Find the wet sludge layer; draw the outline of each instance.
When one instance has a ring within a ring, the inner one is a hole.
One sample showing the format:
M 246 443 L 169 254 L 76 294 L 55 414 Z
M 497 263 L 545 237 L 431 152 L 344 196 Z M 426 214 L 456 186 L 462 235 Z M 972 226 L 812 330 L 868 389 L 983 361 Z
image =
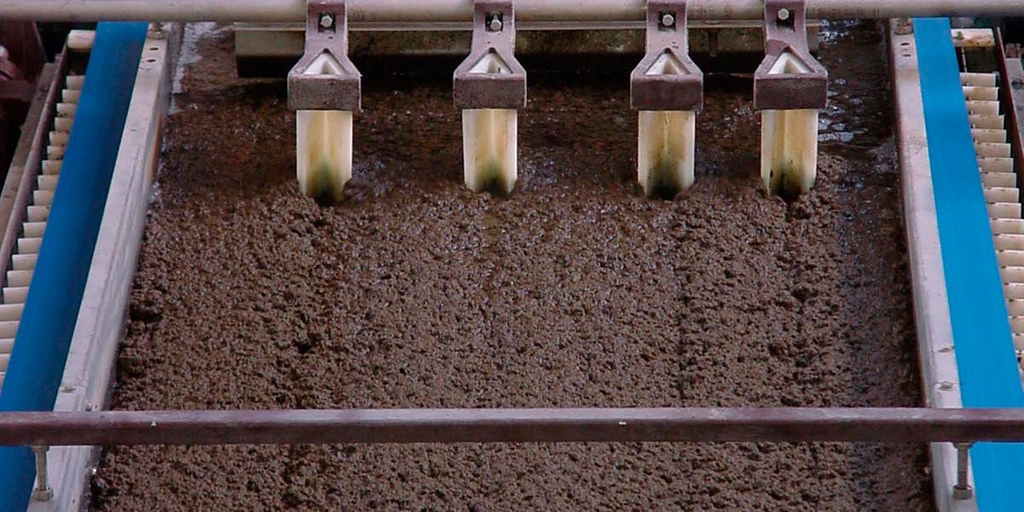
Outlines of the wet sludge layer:
M 520 114 L 520 183 L 506 200 L 468 192 L 462 185 L 460 114 L 451 104 L 450 78 L 389 80 L 364 71 L 364 112 L 356 118 L 355 175 L 342 205 L 322 206 L 298 194 L 294 181 L 294 116 L 287 108 L 282 82 L 240 82 L 231 75 L 230 30 L 213 30 L 199 44 L 168 125 L 161 172 L 131 299 L 129 330 L 120 350 L 113 406 L 118 409 L 425 407 L 745 406 L 921 406 L 891 114 L 880 34 L 873 22 L 840 26 L 824 46 L 822 60 L 832 74 L 833 99 L 816 190 L 793 204 L 767 197 L 758 189 L 758 114 L 751 109 L 750 81 L 709 78 L 706 107 L 698 119 L 697 184 L 671 201 L 644 199 L 635 184 L 636 114 L 628 109 L 628 72 L 615 80 L 568 74 L 530 76 L 530 107 Z M 853 444 L 633 444 L 155 447 L 106 449 L 92 487 L 93 510 L 917 510 L 932 509 L 926 446 Z

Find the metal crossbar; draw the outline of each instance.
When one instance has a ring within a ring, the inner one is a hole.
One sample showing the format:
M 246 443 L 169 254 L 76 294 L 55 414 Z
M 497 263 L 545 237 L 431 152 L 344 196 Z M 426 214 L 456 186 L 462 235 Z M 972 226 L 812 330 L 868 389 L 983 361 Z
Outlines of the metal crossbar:
M 982 441 L 1011 442 L 1024 440 L 1024 409 L 849 408 L 605 408 L 563 409 L 385 409 L 55 412 L 0 412 L 0 445 L 23 446 L 94 445 L 309 444 L 360 443 L 637 442 L 942 442 L 967 443 Z

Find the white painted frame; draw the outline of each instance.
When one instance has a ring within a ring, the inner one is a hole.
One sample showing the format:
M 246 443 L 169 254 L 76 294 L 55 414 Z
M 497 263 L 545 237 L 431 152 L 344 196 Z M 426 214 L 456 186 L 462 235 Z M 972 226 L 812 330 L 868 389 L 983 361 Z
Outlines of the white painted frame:
M 927 140 L 915 38 L 910 25 L 892 19 L 889 29 L 889 53 L 896 113 L 903 202 L 921 370 L 925 388 L 925 406 L 939 408 L 962 408 L 959 376 L 952 333 Z M 932 443 L 930 447 L 933 484 L 937 508 L 943 512 L 977 512 L 977 499 L 954 499 L 952 491 L 957 475 L 957 451 L 951 443 Z M 972 476 L 969 483 L 974 486 Z

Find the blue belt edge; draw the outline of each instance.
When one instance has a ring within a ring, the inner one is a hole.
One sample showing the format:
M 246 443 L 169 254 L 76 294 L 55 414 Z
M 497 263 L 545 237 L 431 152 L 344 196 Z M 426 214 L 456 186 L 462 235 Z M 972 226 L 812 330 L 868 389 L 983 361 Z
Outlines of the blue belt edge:
M 19 328 L 0 397 L 0 411 L 44 411 L 53 409 L 63 373 L 93 254 L 147 30 L 147 23 L 99 23 L 74 124 L 66 151 L 61 174 Z M 34 458 L 28 447 L 2 447 L 0 451 L 0 510 L 23 511 L 28 507 L 35 476 Z
M 954 343 L 960 381 L 962 401 L 965 408 L 1024 408 L 1024 395 L 1018 370 L 1001 279 L 970 126 L 959 75 L 959 67 L 951 36 L 949 19 L 944 18 L 914 19 L 914 24 L 929 154 Z M 978 443 L 971 449 L 971 460 L 978 504 L 980 512 L 1024 511 L 1024 495 L 1020 493 L 1024 480 L 1024 444 Z

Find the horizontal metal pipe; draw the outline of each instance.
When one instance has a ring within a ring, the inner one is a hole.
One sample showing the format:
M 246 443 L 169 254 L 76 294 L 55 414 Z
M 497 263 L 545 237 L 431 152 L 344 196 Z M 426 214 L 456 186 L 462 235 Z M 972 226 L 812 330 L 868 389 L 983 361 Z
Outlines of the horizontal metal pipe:
M 0 19 L 17 20 L 82 22 L 106 20 L 258 22 L 302 21 L 305 15 L 305 0 L 3 0 L 0 4 Z M 1024 16 L 1024 2 L 999 0 L 807 0 L 808 17 L 823 19 L 974 16 L 983 17 Z M 472 0 L 348 0 L 350 23 L 439 22 L 459 22 L 472 20 Z M 516 0 L 517 19 L 524 21 L 630 21 L 643 19 L 644 0 Z M 688 8 L 689 18 L 702 20 L 761 19 L 763 15 L 763 0 L 690 0 Z
M 204 411 L 18 412 L 0 414 L 0 445 L 62 445 L 243 444 L 425 443 L 564 442 L 925 442 L 1024 441 L 1024 409 L 842 408 L 698 408 L 610 409 L 427 409 Z

